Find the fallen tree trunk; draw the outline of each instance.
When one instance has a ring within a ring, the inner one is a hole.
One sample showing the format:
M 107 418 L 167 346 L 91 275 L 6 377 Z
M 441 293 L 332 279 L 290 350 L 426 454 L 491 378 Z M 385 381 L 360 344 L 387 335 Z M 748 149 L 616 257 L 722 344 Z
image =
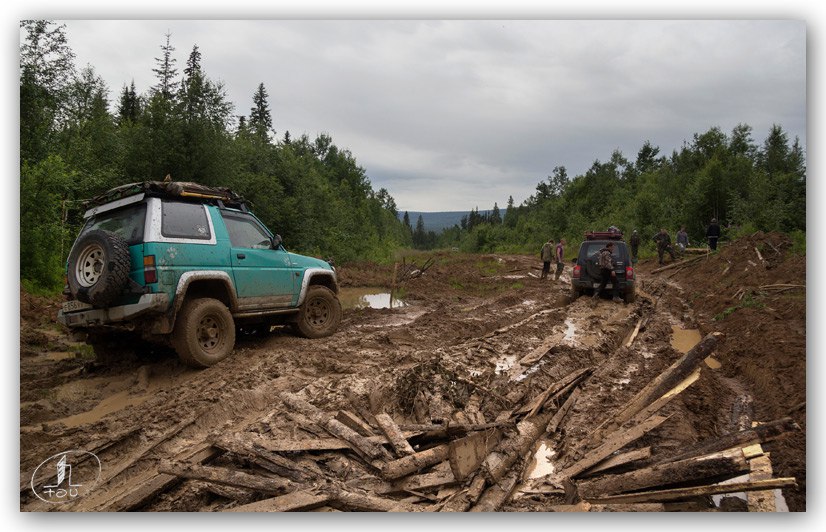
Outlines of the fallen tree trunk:
M 523 467 L 513 469 L 499 482 L 495 483 L 486 490 L 481 496 L 476 504 L 471 508 L 470 512 L 494 512 L 499 510 L 510 498 L 522 475 L 524 467 L 528 461 L 524 460 Z
M 184 478 L 194 479 L 254 490 L 266 493 L 276 493 L 291 490 L 293 483 L 283 478 L 269 478 L 236 471 L 220 467 L 204 466 L 180 461 L 162 460 L 158 469 L 162 473 Z
M 706 257 L 706 255 L 702 255 L 695 257 L 678 262 L 675 262 L 671 264 L 652 270 L 651 273 L 657 273 L 671 269 L 680 266 L 692 263 L 700 260 Z
M 739 448 L 713 454 L 639 469 L 622 474 L 608 475 L 591 480 L 580 481 L 577 485 L 579 495 L 584 499 L 593 499 L 609 495 L 673 484 L 677 484 L 711 478 L 732 478 L 749 470 L 749 465 L 743 450 Z
M 415 454 L 414 450 L 402 433 L 398 426 L 388 414 L 381 413 L 374 416 L 380 428 L 385 435 L 399 457 Z
M 550 386 L 543 392 L 536 396 L 524 406 L 516 410 L 516 414 L 527 413 L 528 417 L 535 415 L 540 410 L 550 397 L 569 386 L 574 385 L 591 374 L 594 368 L 585 368 L 572 372 Z
M 303 482 L 317 478 L 322 475 L 321 471 L 314 471 L 291 460 L 268 450 L 256 444 L 254 439 L 243 439 L 237 435 L 220 438 L 213 444 L 217 447 L 239 456 L 260 467 L 278 475 L 299 482 Z
M 386 480 L 393 480 L 415 472 L 426 467 L 434 465 L 448 459 L 449 451 L 449 444 L 443 444 L 432 448 L 385 463 L 381 470 L 381 476 Z
M 663 502 L 716 494 L 744 492 L 777 489 L 796 486 L 796 480 L 792 477 L 722 484 L 715 484 L 685 488 L 669 489 L 601 497 L 589 500 L 590 503 L 599 504 L 638 503 L 659 501 Z
M 612 456 L 584 472 L 585 474 L 590 476 L 597 473 L 601 473 L 614 468 L 633 462 L 648 458 L 651 456 L 651 448 L 648 447 L 643 448 Z
M 304 511 L 313 509 L 322 506 L 330 501 L 332 497 L 328 494 L 316 494 L 304 491 L 296 491 L 287 494 L 235 507 L 226 511 L 231 512 L 287 512 Z
M 552 417 L 551 413 L 545 413 L 534 417 L 526 418 L 517 424 L 517 434 L 501 442 L 495 451 L 491 452 L 483 462 L 481 470 L 489 483 L 493 484 L 501 480 L 514 464 L 519 459 L 532 448 L 535 443 L 544 433 Z
M 330 497 L 329 505 L 345 510 L 352 511 L 383 512 L 407 512 L 426 511 L 427 507 L 417 506 L 411 504 L 355 492 L 336 487 L 325 489 L 325 491 Z

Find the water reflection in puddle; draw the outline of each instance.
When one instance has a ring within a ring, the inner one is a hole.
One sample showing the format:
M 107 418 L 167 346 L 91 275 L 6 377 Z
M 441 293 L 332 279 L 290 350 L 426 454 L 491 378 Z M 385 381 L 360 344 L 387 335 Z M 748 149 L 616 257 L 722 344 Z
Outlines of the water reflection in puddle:
M 541 440 L 540 441 L 528 467 L 526 477 L 528 479 L 533 479 L 542 477 L 553 474 L 556 470 L 551 458 L 556 454 L 549 441 Z
M 405 301 L 394 297 L 391 302 L 390 292 L 384 288 L 376 287 L 349 287 L 341 289 L 338 296 L 343 309 L 360 309 L 369 308 L 378 309 L 399 308 L 409 306 Z
M 671 345 L 677 350 L 682 353 L 686 353 L 701 341 L 702 335 L 698 329 L 683 329 L 676 325 L 672 325 L 672 330 Z M 706 366 L 712 369 L 719 369 L 722 365 L 720 361 L 710 355 L 704 359 Z

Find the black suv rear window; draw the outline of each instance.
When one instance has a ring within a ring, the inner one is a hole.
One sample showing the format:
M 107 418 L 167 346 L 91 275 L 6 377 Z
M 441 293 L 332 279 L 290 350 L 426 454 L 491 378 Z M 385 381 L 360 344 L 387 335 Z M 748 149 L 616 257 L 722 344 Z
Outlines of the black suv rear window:
M 103 230 L 115 233 L 125 239 L 130 246 L 143 242 L 145 222 L 146 208 L 146 203 L 140 203 L 112 211 L 105 212 L 97 215 L 88 220 L 81 233 L 81 235 L 93 230 Z
M 173 238 L 181 238 L 207 240 L 211 238 L 205 207 L 200 204 L 196 204 L 165 201 L 162 205 L 162 215 L 161 232 L 164 237 Z
M 585 249 L 585 257 L 589 259 L 595 258 L 598 253 L 606 244 L 605 242 L 586 242 L 583 245 Z M 622 261 L 624 260 L 624 255 L 622 252 L 624 246 L 615 242 L 613 248 L 612 255 L 615 260 Z

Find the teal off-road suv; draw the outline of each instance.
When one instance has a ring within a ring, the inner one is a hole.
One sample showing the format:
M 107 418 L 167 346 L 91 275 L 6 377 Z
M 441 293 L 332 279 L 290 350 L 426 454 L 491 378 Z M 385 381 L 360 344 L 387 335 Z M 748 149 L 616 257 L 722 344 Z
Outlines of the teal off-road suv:
M 341 318 L 336 271 L 328 262 L 286 251 L 279 235 L 274 235 L 251 213 L 245 200 L 228 189 L 203 186 L 195 183 L 150 181 L 121 186 L 91 200 L 85 215 L 86 221 L 67 260 L 67 300 L 58 314 L 58 320 L 73 330 L 88 332 L 87 341 L 99 352 L 110 338 L 128 331 L 139 332 L 145 339 L 170 343 L 185 363 L 198 367 L 208 367 L 227 357 L 235 346 L 236 328 L 261 329 L 276 324 L 291 324 L 302 337 L 317 338 L 334 334 Z

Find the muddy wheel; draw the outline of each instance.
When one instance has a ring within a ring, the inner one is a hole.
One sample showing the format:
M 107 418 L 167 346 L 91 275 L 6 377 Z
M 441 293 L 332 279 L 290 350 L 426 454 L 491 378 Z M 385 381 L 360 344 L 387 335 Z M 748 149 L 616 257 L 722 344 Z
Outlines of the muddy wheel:
M 235 343 L 236 331 L 233 319 L 227 307 L 220 301 L 210 298 L 197 298 L 185 302 L 177 318 L 172 336 L 172 344 L 182 361 L 187 364 L 194 367 L 209 367 L 224 359 L 232 352 Z
M 332 335 L 338 328 L 341 318 L 341 305 L 335 294 L 328 288 L 321 286 L 311 286 L 308 290 L 305 300 L 301 307 L 295 327 L 301 335 L 310 338 L 319 338 Z
M 635 290 L 627 291 L 624 295 L 624 300 L 626 304 L 629 304 L 634 303 L 635 299 Z
M 68 258 L 67 280 L 72 295 L 79 300 L 101 308 L 111 303 L 121 292 L 128 280 L 131 264 L 128 244 L 122 237 L 109 231 L 93 230 L 82 236 L 74 246 Z

